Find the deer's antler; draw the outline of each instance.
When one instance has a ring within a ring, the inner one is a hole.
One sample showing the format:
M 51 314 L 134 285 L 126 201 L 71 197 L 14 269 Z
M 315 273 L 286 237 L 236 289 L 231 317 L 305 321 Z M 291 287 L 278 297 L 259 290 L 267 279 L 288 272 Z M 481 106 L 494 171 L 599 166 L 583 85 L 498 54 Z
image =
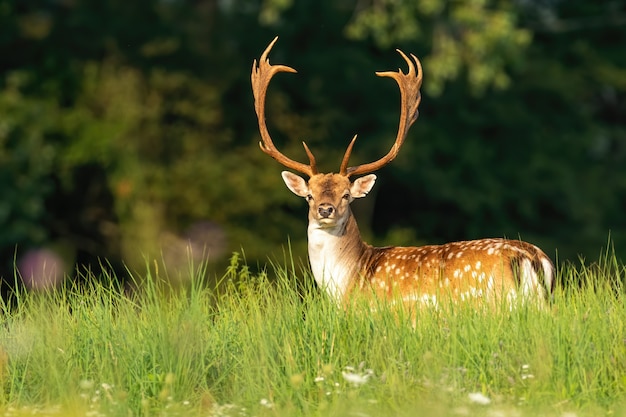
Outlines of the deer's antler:
M 350 143 L 344 155 L 339 173 L 347 176 L 358 175 L 375 171 L 392 161 L 397 155 L 405 139 L 410 127 L 416 120 L 418 116 L 418 109 L 421 99 L 420 89 L 422 82 L 422 67 L 420 61 L 415 55 L 411 54 L 412 61 L 402 51 L 397 50 L 407 63 L 409 68 L 408 74 L 404 74 L 401 69 L 396 72 L 391 71 L 383 72 L 377 72 L 376 75 L 383 77 L 389 77 L 395 79 L 399 86 L 401 95 L 401 112 L 398 133 L 394 144 L 388 154 L 374 162 L 353 167 L 348 167 L 348 163 L 351 152 L 356 139 L 356 134 Z
M 287 72 L 296 73 L 297 71 L 289 66 L 281 65 L 270 65 L 268 55 L 278 38 L 277 36 L 268 46 L 262 54 L 258 63 L 255 59 L 252 67 L 251 80 L 257 117 L 262 140 L 259 144 L 261 150 L 288 168 L 307 175 L 310 177 L 318 173 L 315 158 L 304 141 L 303 145 L 309 159 L 309 165 L 292 160 L 277 150 L 268 131 L 265 120 L 265 99 L 268 86 L 271 79 L 277 72 Z

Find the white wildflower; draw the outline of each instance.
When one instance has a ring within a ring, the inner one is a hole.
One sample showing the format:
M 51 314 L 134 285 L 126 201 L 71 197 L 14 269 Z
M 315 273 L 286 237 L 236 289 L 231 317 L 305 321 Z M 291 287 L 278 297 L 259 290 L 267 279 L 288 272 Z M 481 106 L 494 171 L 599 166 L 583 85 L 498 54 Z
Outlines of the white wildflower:
M 468 396 L 470 402 L 477 404 L 483 405 L 487 405 L 491 403 L 491 399 L 479 392 L 474 392 L 476 393 L 469 393 Z
M 525 364 L 521 366 L 521 378 L 522 380 L 535 378 L 534 377 L 534 375 L 529 372 L 530 366 L 531 365 Z
M 344 380 L 350 383 L 355 386 L 359 386 L 365 384 L 368 380 L 371 375 L 371 373 L 367 373 L 361 374 L 349 372 L 342 372 L 342 377 L 343 375 Z
M 264 407 L 269 408 L 273 408 L 273 403 L 267 399 L 264 398 L 260 400 L 260 404 Z
M 236 405 L 232 404 L 225 404 L 221 405 L 217 404 L 213 404 L 212 409 L 212 414 L 210 415 L 217 417 L 223 417 L 232 416 L 235 411 L 240 408 Z

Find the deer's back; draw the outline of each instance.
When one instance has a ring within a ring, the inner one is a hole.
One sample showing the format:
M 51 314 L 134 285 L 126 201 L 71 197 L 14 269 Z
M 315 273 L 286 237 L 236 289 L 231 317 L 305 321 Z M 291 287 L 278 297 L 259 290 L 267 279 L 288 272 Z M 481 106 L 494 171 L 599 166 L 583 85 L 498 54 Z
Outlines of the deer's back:
M 518 294 L 546 296 L 552 291 L 554 276 L 552 262 L 539 248 L 529 243 L 517 240 L 497 239 L 483 239 L 417 247 L 369 247 L 360 277 L 359 288 L 373 291 L 379 296 L 389 296 L 398 295 L 407 300 L 432 300 L 439 295 L 446 294 L 458 299 L 506 297 L 514 297 Z

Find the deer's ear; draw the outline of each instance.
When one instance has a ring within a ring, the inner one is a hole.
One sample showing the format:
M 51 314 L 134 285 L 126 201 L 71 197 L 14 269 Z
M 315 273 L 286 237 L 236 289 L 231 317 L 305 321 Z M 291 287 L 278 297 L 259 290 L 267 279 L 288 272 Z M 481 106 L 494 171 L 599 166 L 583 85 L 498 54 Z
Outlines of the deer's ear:
M 377 177 L 373 173 L 365 176 L 358 178 L 351 184 L 350 192 L 353 198 L 359 198 L 364 197 L 370 192 L 374 185 L 375 181 Z
M 307 197 L 310 193 L 309 188 L 306 181 L 301 177 L 297 175 L 287 171 L 282 171 L 281 175 L 287 187 L 295 194 L 301 197 Z

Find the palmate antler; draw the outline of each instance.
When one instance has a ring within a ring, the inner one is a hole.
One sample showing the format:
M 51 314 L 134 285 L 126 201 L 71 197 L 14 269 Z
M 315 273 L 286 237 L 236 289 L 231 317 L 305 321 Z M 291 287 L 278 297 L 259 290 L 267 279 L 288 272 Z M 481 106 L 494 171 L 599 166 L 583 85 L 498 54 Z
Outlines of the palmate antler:
M 398 133 L 394 144 L 387 155 L 376 161 L 366 164 L 358 165 L 354 167 L 348 167 L 348 162 L 352 149 L 357 137 L 355 135 L 349 145 L 344 155 L 340 169 L 340 173 L 347 176 L 358 175 L 373 172 L 381 168 L 393 160 L 397 155 L 407 135 L 409 128 L 416 120 L 419 114 L 418 109 L 421 99 L 420 89 L 422 82 L 422 67 L 420 61 L 415 55 L 411 54 L 412 62 L 402 51 L 397 50 L 407 63 L 409 67 L 408 73 L 404 74 L 400 68 L 397 73 L 392 71 L 382 72 L 376 72 L 376 75 L 383 77 L 389 77 L 395 79 L 399 86 L 401 95 L 401 112 Z
M 401 111 L 399 127 L 395 142 L 390 151 L 377 161 L 348 168 L 348 163 L 357 135 L 354 136 L 345 153 L 340 168 L 340 174 L 348 177 L 376 171 L 390 162 L 396 157 L 405 139 L 410 127 L 416 120 L 418 116 L 418 108 L 421 100 L 420 89 L 422 82 L 422 69 L 420 61 L 415 55 L 411 54 L 412 61 L 402 51 L 397 50 L 410 67 L 408 73 L 404 75 L 403 70 L 382 72 L 377 72 L 377 76 L 394 78 L 399 85 L 401 96 Z M 315 158 L 305 142 L 302 143 L 309 159 L 309 165 L 292 160 L 277 150 L 269 134 L 265 120 L 265 98 L 270 80 L 277 72 L 298 72 L 294 69 L 284 65 L 270 65 L 268 55 L 278 38 L 277 36 L 268 46 L 262 54 L 258 64 L 256 59 L 253 64 L 251 78 L 257 116 L 262 140 L 259 144 L 262 151 L 271 156 L 286 167 L 307 175 L 310 177 L 318 173 Z
M 296 73 L 297 71 L 290 67 L 282 65 L 270 65 L 268 55 L 270 51 L 278 39 L 276 36 L 261 55 L 258 65 L 255 59 L 252 68 L 251 79 L 257 117 L 262 140 L 259 144 L 261 150 L 275 159 L 286 167 L 307 175 L 310 177 L 318 173 L 315 158 L 304 141 L 303 145 L 310 161 L 308 165 L 292 160 L 277 150 L 268 131 L 265 120 L 265 99 L 269 82 L 274 75 L 279 72 L 287 72 Z

